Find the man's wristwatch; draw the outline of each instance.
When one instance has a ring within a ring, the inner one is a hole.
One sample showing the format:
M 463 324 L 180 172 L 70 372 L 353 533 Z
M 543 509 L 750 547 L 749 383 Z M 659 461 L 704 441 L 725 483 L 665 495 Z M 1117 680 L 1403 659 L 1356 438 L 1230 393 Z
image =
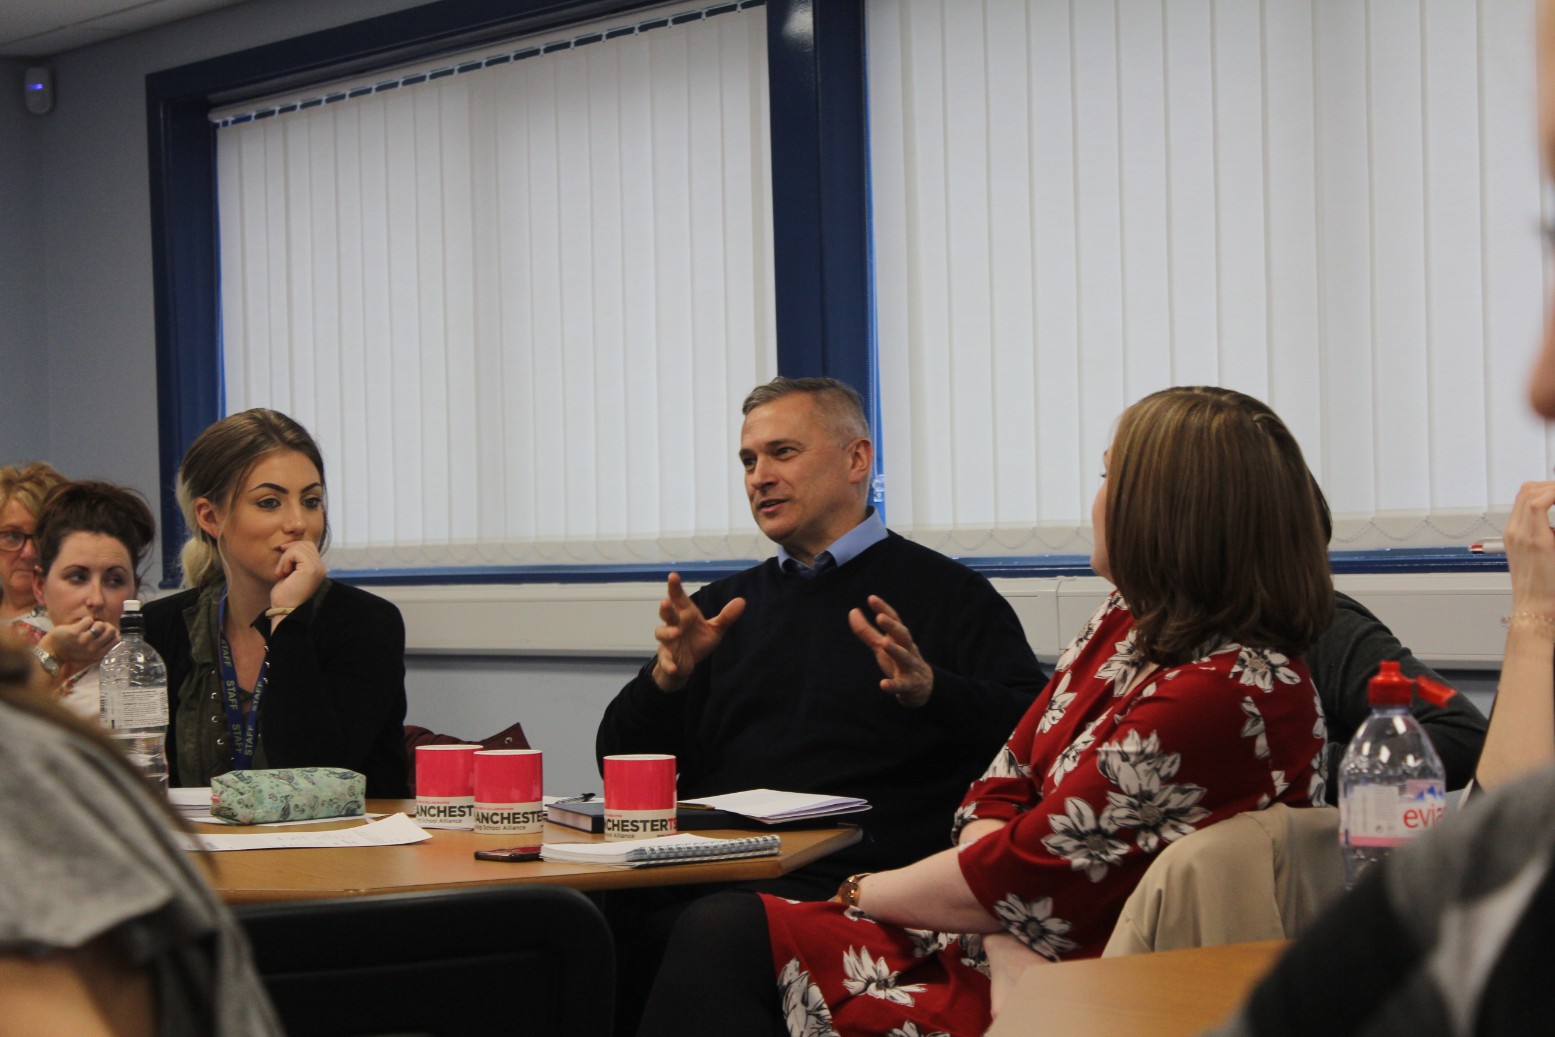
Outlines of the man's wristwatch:
M 61 665 L 60 660 L 45 649 L 40 645 L 33 645 L 32 650 L 48 676 L 53 677 L 58 675 Z
M 873 873 L 866 872 L 849 875 L 839 887 L 835 898 L 847 907 L 855 910 L 859 909 L 860 888 L 862 880 Z

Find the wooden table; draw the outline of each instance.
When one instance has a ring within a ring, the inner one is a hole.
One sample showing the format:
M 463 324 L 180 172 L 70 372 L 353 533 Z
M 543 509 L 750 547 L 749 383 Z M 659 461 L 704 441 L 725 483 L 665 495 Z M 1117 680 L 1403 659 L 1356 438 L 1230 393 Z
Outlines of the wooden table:
M 1082 1034 L 1086 1037 L 1191 1037 L 1229 1017 L 1285 948 L 1286 941 L 1268 941 L 1032 966 L 1022 976 L 1011 999 L 986 1037 L 1031 1037 Z
M 204 855 L 208 877 L 215 891 L 230 904 L 362 895 L 508 883 L 545 883 L 566 885 L 583 891 L 775 878 L 859 841 L 860 831 L 854 826 L 779 831 L 783 848 L 779 856 L 634 869 L 540 861 L 505 863 L 474 860 L 474 850 L 516 845 L 512 835 L 479 835 L 471 831 L 430 829 L 431 840 L 402 846 L 333 848 L 267 849 L 212 852 Z M 602 836 L 548 823 L 544 842 L 602 842 Z M 414 801 L 368 801 L 369 813 L 414 812 Z M 361 823 L 337 821 L 282 829 L 286 831 L 328 830 Z M 717 837 L 743 837 L 758 833 L 722 830 L 696 833 Z M 236 832 L 232 826 L 195 825 L 197 832 Z

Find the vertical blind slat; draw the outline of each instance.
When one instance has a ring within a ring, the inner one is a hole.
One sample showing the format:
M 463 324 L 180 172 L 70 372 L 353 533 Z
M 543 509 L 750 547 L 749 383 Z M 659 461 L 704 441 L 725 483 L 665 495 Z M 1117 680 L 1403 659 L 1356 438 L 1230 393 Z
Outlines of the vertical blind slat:
M 1264 127 L 1268 216 L 1268 355 L 1270 378 L 1268 401 L 1303 443 L 1321 441 L 1321 376 L 1318 236 L 1314 214 L 1317 197 L 1315 146 L 1316 136 L 1311 4 L 1303 0 L 1265 5 L 1266 94 Z
M 1168 154 L 1163 173 L 1167 183 L 1171 328 L 1171 382 L 1175 384 L 1209 384 L 1219 379 L 1218 317 L 1220 288 L 1216 275 L 1219 223 L 1215 208 L 1215 174 L 1214 75 L 1210 28 L 1210 0 L 1192 0 L 1167 5 L 1165 21 L 1166 131 Z
M 1217 277 L 1220 283 L 1218 319 L 1218 383 L 1264 397 L 1268 389 L 1268 311 L 1263 138 L 1264 118 L 1261 49 L 1262 26 L 1260 5 L 1222 2 L 1213 7 L 1212 34 L 1214 83 L 1215 185 L 1217 212 Z M 1136 385 L 1125 404 L 1157 386 Z
M 1462 146 L 1461 136 L 1471 128 L 1477 140 L 1484 132 L 1478 115 L 1477 49 L 1463 44 L 1476 39 L 1478 31 L 1474 6 L 1461 3 L 1428 2 L 1424 6 L 1425 119 L 1424 124 L 1427 248 L 1426 285 L 1429 364 L 1429 418 L 1432 431 L 1431 451 L 1430 504 L 1433 509 L 1473 510 L 1482 498 L 1483 484 L 1458 478 L 1459 473 L 1475 471 L 1488 451 L 1485 377 L 1482 359 L 1485 350 L 1481 203 L 1484 188 L 1480 175 L 1481 149 Z
M 1373 332 L 1375 469 L 1377 521 L 1400 522 L 1400 534 L 1428 508 L 1429 478 L 1424 420 L 1428 398 L 1427 363 L 1421 347 L 1426 343 L 1424 183 L 1419 8 L 1415 0 L 1371 0 L 1368 32 L 1370 75 L 1373 249 Z
M 990 268 L 991 310 L 990 340 L 995 344 L 987 416 L 993 465 L 994 493 L 991 498 L 995 529 L 1013 525 L 1022 532 L 1037 508 L 1037 480 L 1032 477 L 1033 462 L 1030 445 L 1036 441 L 1038 377 L 1036 368 L 1034 291 L 1034 234 L 1031 155 L 1026 133 L 1031 117 L 1031 95 L 1028 86 L 1026 10 L 1021 0 L 990 0 L 984 42 L 988 56 L 983 88 L 989 95 L 990 172 L 989 177 L 990 239 L 985 264 Z M 1006 84 L 1008 89 L 994 90 L 996 84 Z
M 1032 113 L 1030 149 L 1033 169 L 1036 334 L 1038 393 L 1034 403 L 1038 414 L 1038 436 L 1033 477 L 1037 482 L 1039 551 L 1072 549 L 1073 516 L 1086 511 L 1099 454 L 1087 455 L 1075 421 L 1079 386 L 1079 357 L 1075 347 L 1079 339 L 1078 245 L 1074 54 L 1068 5 L 1030 6 L 1027 21 L 1031 76 L 1029 95 Z M 1045 530 L 1056 527 L 1060 533 L 1051 539 Z
M 1135 386 L 1160 384 L 1171 379 L 1170 303 L 1166 181 L 1161 175 L 1166 155 L 1162 6 L 1152 0 L 1127 0 L 1119 6 L 1117 49 L 1120 163 L 1120 224 L 1122 248 L 1124 396 L 1136 396 Z

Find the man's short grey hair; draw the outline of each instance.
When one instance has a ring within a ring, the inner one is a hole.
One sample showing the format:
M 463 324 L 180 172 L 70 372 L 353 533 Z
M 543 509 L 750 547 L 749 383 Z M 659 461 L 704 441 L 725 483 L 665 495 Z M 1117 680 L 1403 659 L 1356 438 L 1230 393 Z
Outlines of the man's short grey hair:
M 861 395 L 851 386 L 835 378 L 825 377 L 790 378 L 779 376 L 751 390 L 742 404 L 742 415 L 748 415 L 754 409 L 793 394 L 812 395 L 842 439 L 872 438 Z

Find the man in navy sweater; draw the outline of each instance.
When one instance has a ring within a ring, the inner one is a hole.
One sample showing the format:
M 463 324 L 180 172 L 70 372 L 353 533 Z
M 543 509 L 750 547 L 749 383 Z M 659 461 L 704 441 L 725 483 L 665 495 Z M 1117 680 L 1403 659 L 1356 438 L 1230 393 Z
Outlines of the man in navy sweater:
M 968 783 L 983 772 L 1045 680 L 1013 610 L 984 578 L 949 558 L 890 533 L 867 502 L 874 450 L 860 398 L 852 388 L 832 378 L 776 379 L 755 389 L 746 399 L 739 455 L 753 515 L 761 531 L 780 546 L 777 557 L 688 595 L 673 574 L 660 607 L 657 654 L 608 707 L 597 734 L 597 754 L 674 752 L 679 762 L 682 799 L 762 787 L 863 797 L 874 807 L 859 817 L 866 834 L 859 844 L 763 888 L 794 898 L 825 898 L 849 872 L 901 866 L 946 847 L 952 818 Z
M 903 866 L 948 846 L 953 815 L 969 783 L 986 769 L 1046 679 L 1011 608 L 982 575 L 890 532 L 867 502 L 874 450 L 859 394 L 844 383 L 828 378 L 776 379 L 754 389 L 744 401 L 740 456 L 753 517 L 764 534 L 780 546 L 776 558 L 687 594 L 673 573 L 660 608 L 657 654 L 608 706 L 597 733 L 596 753 L 672 753 L 677 756 L 681 799 L 760 788 L 865 797 L 871 811 L 850 817 L 865 830 L 859 844 L 777 879 L 740 886 L 796 899 L 826 899 L 850 873 Z M 685 886 L 608 894 L 602 899 L 618 948 L 617 1034 L 632 1034 L 670 931 L 683 906 L 710 889 Z

